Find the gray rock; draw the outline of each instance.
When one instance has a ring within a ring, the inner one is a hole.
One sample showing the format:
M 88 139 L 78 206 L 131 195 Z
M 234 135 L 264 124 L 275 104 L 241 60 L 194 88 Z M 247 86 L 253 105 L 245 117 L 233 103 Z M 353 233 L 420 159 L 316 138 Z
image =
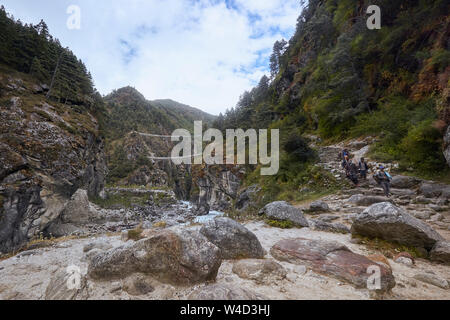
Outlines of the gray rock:
M 388 202 L 374 204 L 362 213 L 358 215 L 352 226 L 351 231 L 353 235 L 360 235 L 375 238 L 379 238 L 408 246 L 423 248 L 430 251 L 436 242 L 443 240 L 442 236 L 427 224 L 411 216 L 404 210 L 395 206 Z
M 209 221 L 201 228 L 200 233 L 219 248 L 223 259 L 263 258 L 266 254 L 259 241 L 255 235 L 246 228 L 232 219 L 221 217 Z
M 418 186 L 421 181 L 421 180 L 418 179 L 414 177 L 409 176 L 395 175 L 397 176 L 393 176 L 391 183 L 392 188 L 405 189 L 410 189 L 415 187 Z
M 160 281 L 177 285 L 185 285 L 198 283 L 215 279 L 221 263 L 220 250 L 206 238 L 198 232 L 191 230 L 173 230 L 165 229 L 157 231 L 147 238 L 134 243 L 130 242 L 120 247 L 109 250 L 93 257 L 89 264 L 88 275 L 95 279 L 103 279 L 124 278 L 134 273 L 150 274 Z
M 358 194 L 350 197 L 348 201 L 357 205 L 358 206 L 368 206 L 372 205 L 376 203 L 387 202 L 392 202 L 389 198 L 381 196 L 368 196 L 360 194 Z
M 403 264 L 408 266 L 412 266 L 414 265 L 413 261 L 409 258 L 405 257 L 399 257 L 394 261 L 397 263 Z
M 330 210 L 328 204 L 323 201 L 315 201 L 311 203 L 309 210 L 311 212 L 326 212 Z
M 245 279 L 252 280 L 259 284 L 269 284 L 275 282 L 280 281 L 286 278 L 287 273 L 283 266 L 271 259 L 248 259 L 246 260 L 242 260 L 235 262 L 232 269 L 233 273 L 237 274 L 240 278 Z
M 88 198 L 88 194 L 86 190 L 79 189 L 75 193 L 71 198 L 69 202 L 67 203 L 61 216 L 62 222 L 66 224 L 83 225 L 91 222 L 95 222 L 99 220 L 99 215 L 91 206 Z
M 267 205 L 260 211 L 260 215 L 265 214 L 267 218 L 280 221 L 289 221 L 295 225 L 299 227 L 308 227 L 308 221 L 304 216 L 302 211 L 296 208 L 284 201 L 277 201 L 279 202 L 274 202 Z
M 438 241 L 434 246 L 431 251 L 429 256 L 430 260 L 450 266 L 450 242 L 448 241 Z
M 418 280 L 425 283 L 444 289 L 450 289 L 448 281 L 432 273 L 428 273 L 424 272 L 426 273 L 419 273 L 415 275 L 414 274 L 414 279 Z
M 234 286 L 225 285 L 221 284 L 214 284 L 204 287 L 200 288 L 196 290 L 189 296 L 189 300 L 197 300 L 204 301 L 202 300 L 225 301 L 231 301 L 248 300 L 252 301 L 259 300 L 266 300 L 263 296 L 250 291 L 246 289 Z
M 419 192 L 424 196 L 427 198 L 436 198 L 441 197 L 445 199 L 449 199 L 450 197 L 450 186 L 444 184 L 432 183 L 428 182 L 424 182 L 420 185 Z
M 320 215 L 315 219 L 320 220 L 324 222 L 331 222 L 339 219 L 340 217 L 335 215 L 327 214 L 324 214 Z
M 350 233 L 350 229 L 346 226 L 344 224 L 338 223 L 331 223 L 325 222 L 321 220 L 308 220 L 310 226 L 313 230 L 320 231 L 336 233 L 348 234 Z

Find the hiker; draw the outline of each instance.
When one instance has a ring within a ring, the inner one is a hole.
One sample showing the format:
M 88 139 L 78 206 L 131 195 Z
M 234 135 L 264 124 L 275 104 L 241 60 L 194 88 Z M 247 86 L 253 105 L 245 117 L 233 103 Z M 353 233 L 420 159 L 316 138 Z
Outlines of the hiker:
M 378 170 L 374 176 L 373 176 L 375 180 L 383 189 L 386 197 L 390 197 L 390 182 L 392 178 L 389 173 L 385 171 L 385 167 L 383 165 L 379 165 Z
M 365 158 L 361 158 L 359 163 L 359 167 L 360 175 L 363 180 L 367 180 L 367 173 L 369 169 L 369 167 L 366 161 L 365 162 Z
M 341 153 L 341 157 L 343 161 L 344 160 L 347 158 L 348 161 L 348 158 L 350 155 L 349 151 L 347 150 L 349 149 L 343 149 Z
M 356 164 L 352 161 L 351 161 L 349 162 L 348 163 L 348 178 L 357 186 L 359 185 L 358 176 L 358 169 Z
M 344 157 L 342 162 L 341 165 L 344 170 L 345 170 L 347 178 L 349 175 L 349 160 L 348 155 Z

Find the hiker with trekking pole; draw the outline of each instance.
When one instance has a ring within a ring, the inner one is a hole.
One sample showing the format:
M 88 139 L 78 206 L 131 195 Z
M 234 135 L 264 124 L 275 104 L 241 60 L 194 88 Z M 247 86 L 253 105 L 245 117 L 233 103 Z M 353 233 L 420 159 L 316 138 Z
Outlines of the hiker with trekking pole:
M 392 176 L 386 171 L 384 166 L 380 164 L 377 171 L 374 175 L 373 177 L 378 184 L 383 188 L 384 193 L 386 197 L 390 197 L 390 186 L 392 178 Z

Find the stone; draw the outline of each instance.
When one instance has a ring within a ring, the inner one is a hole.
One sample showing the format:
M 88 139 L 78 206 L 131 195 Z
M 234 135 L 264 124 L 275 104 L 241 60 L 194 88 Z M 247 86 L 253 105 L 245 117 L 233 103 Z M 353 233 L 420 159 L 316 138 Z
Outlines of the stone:
M 206 237 L 211 242 L 219 248 L 223 259 L 238 259 L 253 258 L 260 259 L 264 257 L 266 253 L 256 236 L 256 235 L 240 224 L 230 218 L 220 217 L 209 221 L 201 228 L 200 233 Z
M 425 283 L 444 289 L 450 289 L 448 281 L 432 273 L 429 273 L 425 272 L 423 273 L 419 273 L 415 275 L 414 274 L 414 279 L 418 280 Z
M 45 300 L 87 300 L 89 296 L 88 294 L 86 277 L 80 274 L 80 282 L 78 287 L 75 282 L 76 281 L 72 281 L 72 277 L 77 276 L 68 272 L 64 269 L 56 273 L 51 279 L 45 291 Z M 73 285 L 73 287 L 68 285 L 69 284 Z
M 443 239 L 441 235 L 428 225 L 408 214 L 405 210 L 394 205 L 388 202 L 378 203 L 373 205 L 357 216 L 351 228 L 352 235 L 357 235 L 366 236 L 372 238 L 378 238 L 408 246 L 431 250 L 435 243 Z
M 301 227 L 308 227 L 309 225 L 307 220 L 304 216 L 302 211 L 296 208 L 284 201 L 279 201 L 277 202 L 273 202 L 267 205 L 261 210 L 259 214 L 264 215 L 269 219 L 280 221 L 287 221 L 291 222 L 294 226 Z
M 97 212 L 92 208 L 91 208 L 89 200 L 87 191 L 82 189 L 78 189 L 75 193 L 70 200 L 66 205 L 61 215 L 61 219 L 64 224 L 68 224 L 81 225 L 85 224 L 99 220 L 99 216 Z
M 430 252 L 429 259 L 432 261 L 444 264 L 450 266 L 450 242 L 448 241 L 438 241 L 434 246 Z
M 173 230 L 165 229 L 155 232 L 154 236 L 135 242 L 129 242 L 124 245 L 99 254 L 92 258 L 89 264 L 88 275 L 94 279 L 107 279 L 124 278 L 135 273 L 142 273 L 151 275 L 163 282 L 178 285 L 186 285 L 199 283 L 215 279 L 221 263 L 220 250 L 201 234 L 193 230 Z
M 428 182 L 424 182 L 420 185 L 419 190 L 419 192 L 424 196 L 427 198 L 436 198 L 441 197 L 446 199 L 450 199 L 450 186 L 444 184 L 432 183 Z
M 310 268 L 315 272 L 347 282 L 358 288 L 367 288 L 370 275 L 370 267 L 376 267 L 380 268 L 381 282 L 381 288 L 376 292 L 381 293 L 390 291 L 395 285 L 395 280 L 391 270 L 361 255 L 352 252 L 343 244 L 336 242 L 320 240 L 312 240 L 300 238 L 288 239 L 277 242 L 271 249 L 271 255 L 278 260 L 300 265 L 305 265 Z
M 406 252 L 402 252 L 393 257 L 394 262 L 404 264 L 410 266 L 414 265 L 415 264 L 415 260 L 413 256 L 410 254 Z
M 220 284 L 213 284 L 200 288 L 196 290 L 189 296 L 188 300 L 192 300 L 203 301 L 207 300 L 220 301 L 232 301 L 247 300 L 251 301 L 262 300 L 266 300 L 263 296 L 250 291 L 244 288 Z
M 390 202 L 391 201 L 389 198 L 381 196 L 366 196 L 361 194 L 357 194 L 350 197 L 348 201 L 358 206 L 369 206 L 376 203 L 386 202 Z
M 403 189 L 410 189 L 416 187 L 420 184 L 421 181 L 415 177 L 409 176 L 395 175 L 397 176 L 393 176 L 393 178 L 391 181 L 391 186 L 392 188 Z
M 339 216 L 328 214 L 321 214 L 323 215 L 319 215 L 316 219 L 324 222 L 331 222 L 339 219 Z
M 233 273 L 237 274 L 241 278 L 255 281 L 258 284 L 271 284 L 269 283 L 280 281 L 286 278 L 287 273 L 283 266 L 271 259 L 249 259 L 245 260 L 242 260 L 235 262 L 232 269 Z
M 328 204 L 323 201 L 315 201 L 311 203 L 309 210 L 309 212 L 326 212 L 330 210 Z
M 336 233 L 348 234 L 350 233 L 350 229 L 345 225 L 340 223 L 330 223 L 322 221 L 322 220 L 315 219 L 313 220 L 308 220 L 310 226 L 313 230 L 320 231 Z

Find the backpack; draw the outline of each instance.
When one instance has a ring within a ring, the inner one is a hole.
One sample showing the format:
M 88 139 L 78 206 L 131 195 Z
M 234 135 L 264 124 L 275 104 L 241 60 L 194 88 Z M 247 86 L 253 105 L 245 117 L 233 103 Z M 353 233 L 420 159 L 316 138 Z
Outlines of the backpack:
M 385 172 L 386 177 L 387 176 L 389 180 L 392 180 L 392 176 L 386 171 Z

